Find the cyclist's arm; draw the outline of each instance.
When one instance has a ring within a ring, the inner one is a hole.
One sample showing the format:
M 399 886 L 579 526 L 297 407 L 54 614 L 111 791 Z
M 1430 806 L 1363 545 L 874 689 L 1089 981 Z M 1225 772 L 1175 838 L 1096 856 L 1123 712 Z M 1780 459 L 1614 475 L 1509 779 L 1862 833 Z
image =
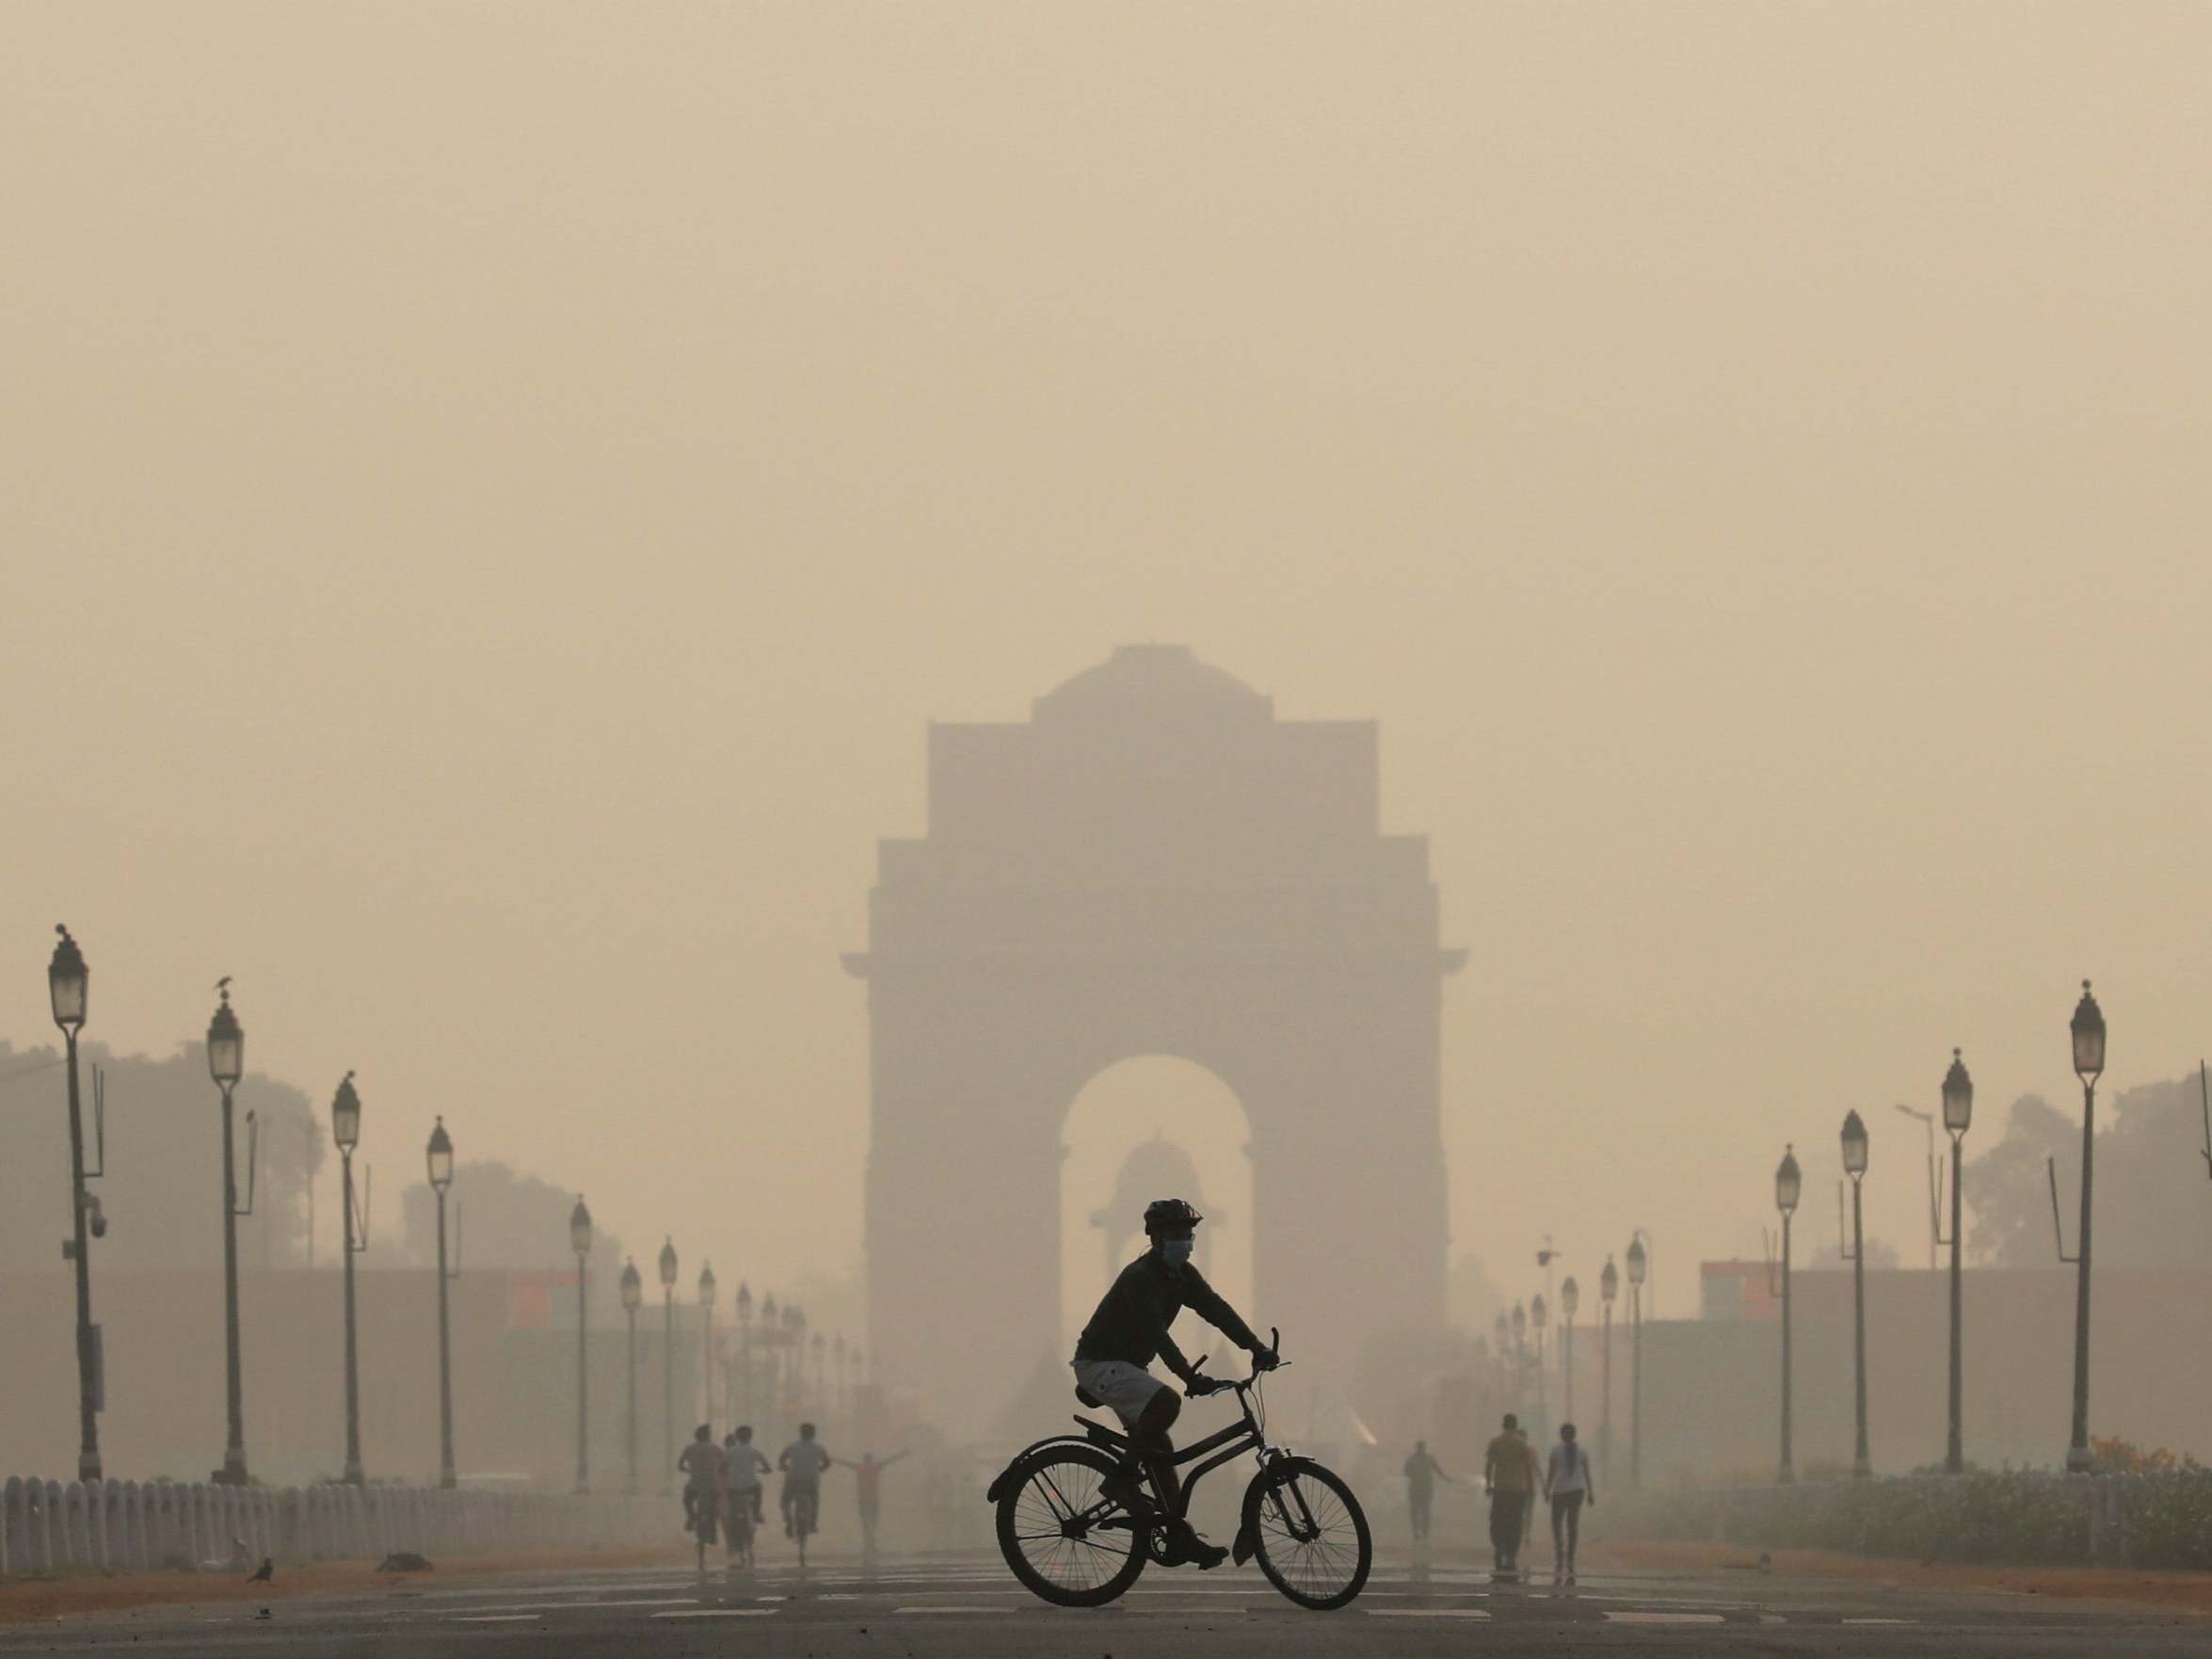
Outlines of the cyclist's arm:
M 1237 1313 L 1213 1290 L 1194 1266 L 1186 1264 L 1183 1270 L 1186 1280 L 1184 1299 L 1186 1304 L 1241 1346 L 1252 1353 L 1264 1352 L 1266 1347 Z
M 1187 1385 L 1194 1381 L 1198 1375 L 1168 1333 L 1162 1329 L 1159 1336 L 1159 1353 L 1161 1359 L 1174 1375 Z

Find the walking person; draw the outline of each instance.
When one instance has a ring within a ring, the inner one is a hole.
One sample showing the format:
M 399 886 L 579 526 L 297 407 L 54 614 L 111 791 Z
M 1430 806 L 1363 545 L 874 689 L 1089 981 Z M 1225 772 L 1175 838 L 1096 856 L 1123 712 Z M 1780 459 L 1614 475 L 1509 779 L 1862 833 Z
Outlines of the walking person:
M 1561 1425 L 1559 1442 L 1551 1448 L 1544 1484 L 1549 1508 L 1554 1554 L 1553 1582 L 1575 1585 L 1580 1513 L 1586 1502 L 1595 1508 L 1595 1493 L 1588 1458 L 1579 1445 L 1575 1425 L 1569 1423 Z
M 1451 1484 L 1451 1478 L 1443 1472 L 1423 1441 L 1417 1441 L 1414 1451 L 1403 1467 L 1406 1481 L 1413 1541 L 1425 1542 L 1430 1536 L 1434 1484 L 1437 1478 Z
M 1496 1572 L 1503 1578 L 1517 1575 L 1519 1551 L 1533 1493 L 1532 1457 L 1526 1439 L 1520 1434 L 1516 1415 L 1506 1413 L 1500 1431 L 1486 1447 L 1483 1473 L 1484 1490 L 1490 1500 L 1490 1530 Z
M 875 1459 L 872 1451 L 864 1451 L 861 1459 L 850 1465 L 858 1480 L 858 1506 L 862 1539 L 863 1555 L 870 1558 L 874 1554 L 880 1499 L 880 1479 L 882 1472 L 909 1455 L 907 1451 L 903 1450 L 880 1460 Z

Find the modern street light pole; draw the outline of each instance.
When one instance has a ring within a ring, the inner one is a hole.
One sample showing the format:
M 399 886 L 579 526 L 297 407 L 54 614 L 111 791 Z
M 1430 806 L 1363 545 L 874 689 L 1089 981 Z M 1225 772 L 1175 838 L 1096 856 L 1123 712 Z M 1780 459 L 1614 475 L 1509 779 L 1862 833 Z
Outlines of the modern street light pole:
M 621 1305 L 625 1313 L 627 1327 L 627 1413 L 625 1441 L 629 1472 L 628 1491 L 634 1496 L 639 1490 L 639 1450 L 637 1407 L 637 1361 L 636 1319 L 642 1301 L 642 1280 L 633 1259 L 626 1262 L 619 1280 Z
M 1611 1466 L 1612 1396 L 1611 1331 L 1613 1310 L 1619 1288 L 1619 1273 L 1610 1253 L 1601 1273 L 1599 1283 L 1603 1329 L 1601 1365 L 1602 1370 L 1601 1392 L 1600 1461 L 1610 1481 Z
M 227 1441 L 218 1484 L 242 1487 L 249 1483 L 244 1446 L 236 1219 L 251 1211 L 250 1199 L 245 1213 L 238 1208 L 234 1156 L 233 1091 L 243 1073 L 243 1030 L 230 1005 L 227 976 L 217 984 L 220 1001 L 209 1025 L 206 1047 L 211 1076 L 220 1089 L 223 1159 L 226 1322 Z M 249 1180 L 256 1162 L 257 1146 L 249 1145 Z
M 587 1440 L 587 1262 L 593 1239 L 593 1221 L 581 1193 L 570 1216 L 570 1244 L 577 1262 L 577 1472 L 575 1492 L 582 1494 L 589 1492 Z
M 1545 1360 L 1545 1335 L 1548 1323 L 1548 1306 L 1544 1294 L 1538 1293 L 1531 1297 L 1530 1305 L 1530 1323 L 1535 1338 L 1534 1361 L 1537 1407 L 1536 1418 L 1539 1446 L 1548 1443 L 1550 1429 Z
M 1930 1271 L 1936 1270 L 1941 1231 L 1937 1168 L 1938 1165 L 1934 1140 L 1936 1115 L 1899 1103 L 1896 1111 L 1922 1123 L 1927 1133 L 1927 1165 Z
M 333 1137 L 342 1157 L 342 1196 L 344 1206 L 344 1277 L 345 1442 L 345 1483 L 356 1486 L 364 1484 L 360 1432 L 356 1305 L 355 1256 L 366 1249 L 365 1216 L 357 1241 L 355 1192 L 350 1163 L 359 1139 L 361 1104 L 350 1071 L 344 1076 L 333 1099 L 331 1113 Z
M 1569 1275 L 1560 1286 L 1560 1301 L 1563 1318 L 1563 1422 L 1572 1423 L 1575 1417 L 1574 1403 L 1574 1322 L 1579 1303 L 1579 1287 L 1575 1278 Z
M 78 1034 L 88 1013 L 88 970 L 80 950 L 65 926 L 56 925 L 58 939 L 48 966 L 52 1016 L 65 1038 L 68 1113 L 72 1167 L 72 1238 L 63 1247 L 74 1268 L 76 1338 L 79 1387 L 80 1443 L 78 1475 L 81 1482 L 97 1482 L 103 1478 L 97 1423 L 102 1392 L 100 1334 L 91 1320 L 88 1238 L 93 1204 L 88 1195 L 79 1084 Z
M 715 1416 L 713 1317 L 717 1285 L 710 1262 L 703 1264 L 698 1282 L 698 1294 L 703 1315 L 703 1371 L 705 1417 L 711 1430 Z
M 1946 1471 L 1954 1474 L 1964 1473 L 1963 1430 L 1963 1323 L 1962 1201 L 1963 1171 L 1960 1144 L 1972 1119 L 1973 1086 L 1959 1049 L 1954 1048 L 1953 1059 L 1942 1084 L 1942 1118 L 1952 1141 L 1951 1168 L 1948 1393 Z
M 1782 1484 L 1793 1483 L 1792 1431 L 1791 1220 L 1800 1197 L 1802 1177 L 1791 1148 L 1786 1147 L 1786 1154 L 1775 1175 L 1775 1201 L 1781 1216 L 1781 1291 L 1782 1312 L 1780 1445 L 1778 1479 Z
M 664 1360 L 664 1409 L 665 1449 L 662 1484 L 665 1491 L 672 1481 L 675 1459 L 675 1428 L 673 1366 L 673 1291 L 678 1278 L 678 1259 L 670 1236 L 665 1238 L 659 1259 L 659 1273 L 665 1298 Z
M 2091 1473 L 2094 1463 L 2089 1442 L 2089 1350 L 2091 1306 L 2092 1210 L 2093 1162 L 2093 1108 L 2095 1085 L 2105 1068 L 2107 1027 L 2087 979 L 2071 1023 L 2074 1067 L 2084 1087 L 2084 1100 L 2079 1232 L 2077 1249 L 2077 1284 L 2071 1436 L 2065 1465 L 2070 1473 Z
M 1867 1415 L 1863 1227 L 1861 1185 L 1868 1162 L 1868 1135 L 1863 1120 L 1855 1110 L 1849 1111 L 1841 1131 L 1842 1162 L 1851 1184 L 1851 1235 L 1843 1252 L 1853 1267 L 1855 1439 L 1853 1477 L 1866 1478 L 1871 1474 Z
M 1517 1299 L 1510 1314 L 1515 1357 L 1514 1378 L 1516 1408 L 1522 1410 L 1528 1409 L 1529 1364 L 1527 1335 L 1529 1318 L 1527 1307 Z
M 440 1116 L 437 1119 L 425 1152 L 428 1183 L 436 1198 L 439 1283 L 438 1304 L 441 1433 L 441 1489 L 455 1490 L 457 1486 L 457 1470 L 454 1446 L 451 1377 L 449 1280 L 457 1275 L 457 1268 L 449 1271 L 447 1246 L 447 1200 L 454 1175 L 454 1146 Z
M 1627 1280 L 1630 1287 L 1631 1345 L 1630 1485 L 1640 1487 L 1642 1442 L 1641 1429 L 1641 1344 L 1642 1291 L 1647 1275 L 1647 1255 L 1642 1237 L 1633 1235 L 1626 1256 Z

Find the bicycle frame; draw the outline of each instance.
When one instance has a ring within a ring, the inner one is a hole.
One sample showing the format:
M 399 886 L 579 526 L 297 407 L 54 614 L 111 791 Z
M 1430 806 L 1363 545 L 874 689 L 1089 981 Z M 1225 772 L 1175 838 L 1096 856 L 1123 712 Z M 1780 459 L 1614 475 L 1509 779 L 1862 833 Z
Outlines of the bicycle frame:
M 1268 1444 L 1249 1396 L 1257 1377 L 1226 1383 L 1236 1393 L 1242 1419 L 1177 1452 L 1169 1463 L 1178 1471 L 1194 1462 L 1199 1465 L 1179 1482 L 1180 1491 L 1169 1518 L 1178 1521 L 1187 1518 L 1193 1492 L 1205 1475 L 1249 1452 L 1256 1452 L 1262 1462 L 1284 1454 Z M 1125 1456 L 1133 1456 L 1130 1436 L 1080 1414 L 1075 1420 L 1084 1428 L 1084 1441 Z

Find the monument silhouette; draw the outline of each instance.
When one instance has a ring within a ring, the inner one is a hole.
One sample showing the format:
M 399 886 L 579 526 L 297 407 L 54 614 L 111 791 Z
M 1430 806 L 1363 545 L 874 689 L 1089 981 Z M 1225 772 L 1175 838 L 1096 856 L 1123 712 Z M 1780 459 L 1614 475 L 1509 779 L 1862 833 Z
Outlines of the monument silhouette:
M 881 842 L 866 951 L 843 958 L 868 989 L 873 1080 L 865 1231 L 871 1343 L 881 1371 L 954 1432 L 974 1432 L 1061 1339 L 1062 1124 L 1085 1083 L 1116 1061 L 1153 1054 L 1208 1068 L 1239 1098 L 1250 1123 L 1255 1327 L 1281 1326 L 1304 1392 L 1340 1387 L 1368 1342 L 1389 1331 L 1434 1332 L 1444 1324 L 1448 1224 L 1438 1080 L 1442 981 L 1465 958 L 1442 947 L 1425 837 L 1380 832 L 1375 722 L 1277 720 L 1270 700 L 1178 645 L 1128 645 L 1039 699 L 1026 724 L 930 724 L 927 834 Z

